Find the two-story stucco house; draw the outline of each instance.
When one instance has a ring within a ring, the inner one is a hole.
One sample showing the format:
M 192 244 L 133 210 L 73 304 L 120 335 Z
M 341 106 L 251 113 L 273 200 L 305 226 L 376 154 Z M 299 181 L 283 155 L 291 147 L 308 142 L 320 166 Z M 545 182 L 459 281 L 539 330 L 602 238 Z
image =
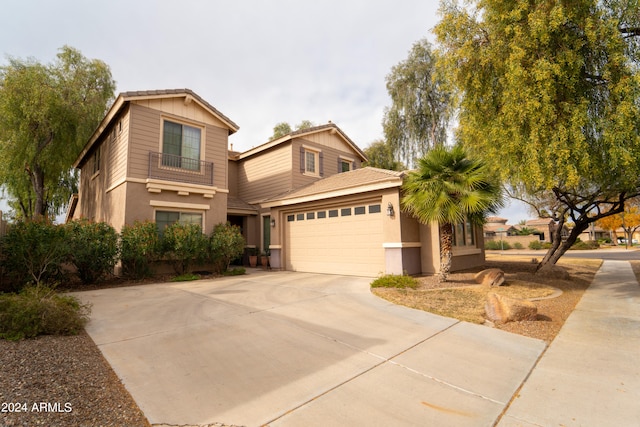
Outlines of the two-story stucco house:
M 229 150 L 229 136 L 240 129 L 235 123 L 191 90 L 190 89 L 121 93 L 73 165 L 81 170 L 80 192 L 71 202 L 68 218 L 84 218 L 111 223 L 117 230 L 137 220 L 154 220 L 161 228 L 178 221 L 200 224 L 207 234 L 218 223 L 228 221 L 241 227 L 249 247 L 270 250 L 272 269 L 373 276 L 385 273 L 436 273 L 439 267 L 438 225 L 424 225 L 400 211 L 400 197 L 403 173 L 361 166 L 366 159 L 363 152 L 339 127 L 332 123 L 294 132 L 241 153 Z M 482 231 L 469 224 L 460 224 L 456 229 L 453 269 L 462 269 L 481 264 L 484 259 Z

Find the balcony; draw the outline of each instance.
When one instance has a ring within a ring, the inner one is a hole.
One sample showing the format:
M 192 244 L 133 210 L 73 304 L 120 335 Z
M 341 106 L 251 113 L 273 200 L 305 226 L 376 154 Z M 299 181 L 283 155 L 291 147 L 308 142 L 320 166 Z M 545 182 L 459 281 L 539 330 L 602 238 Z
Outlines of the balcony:
M 178 182 L 195 184 L 213 186 L 213 163 L 174 155 L 155 152 L 149 152 L 149 162 L 148 177 L 151 178 Z

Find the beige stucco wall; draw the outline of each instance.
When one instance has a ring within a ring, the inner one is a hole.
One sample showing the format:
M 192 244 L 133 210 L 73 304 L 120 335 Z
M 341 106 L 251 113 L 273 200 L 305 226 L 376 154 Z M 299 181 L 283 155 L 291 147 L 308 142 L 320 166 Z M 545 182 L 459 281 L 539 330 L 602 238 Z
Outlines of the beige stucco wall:
M 191 194 L 179 197 L 175 191 L 163 191 L 159 193 L 149 193 L 145 183 L 129 182 L 126 185 L 126 216 L 123 221 L 128 224 L 132 224 L 136 221 L 155 220 L 155 214 L 156 210 L 203 213 L 204 233 L 210 233 L 215 225 L 226 221 L 227 193 L 219 192 L 211 198 L 204 197 L 200 194 Z
M 439 228 L 436 222 L 428 225 L 420 224 L 420 236 L 423 243 L 421 256 L 422 270 L 424 274 L 437 274 L 440 270 L 440 253 Z M 465 247 L 465 248 L 454 247 L 451 270 L 454 271 L 467 269 L 483 265 L 485 261 L 484 243 L 482 226 L 474 226 L 476 247 L 472 248 Z

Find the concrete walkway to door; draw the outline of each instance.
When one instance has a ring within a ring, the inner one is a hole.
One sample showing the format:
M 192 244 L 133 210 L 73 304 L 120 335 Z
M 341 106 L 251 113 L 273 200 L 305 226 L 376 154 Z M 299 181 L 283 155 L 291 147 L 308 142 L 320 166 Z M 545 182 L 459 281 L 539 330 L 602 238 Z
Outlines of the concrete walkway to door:
M 82 292 L 77 294 L 83 301 L 93 303 L 93 314 L 87 330 L 152 424 L 203 425 L 218 423 L 248 426 L 268 425 L 277 426 L 372 426 L 407 425 L 468 426 L 493 425 L 530 372 L 545 347 L 545 342 L 394 305 L 372 295 L 369 291 L 370 278 L 364 278 L 288 272 L 254 272 L 250 275 L 195 282 L 157 284 Z

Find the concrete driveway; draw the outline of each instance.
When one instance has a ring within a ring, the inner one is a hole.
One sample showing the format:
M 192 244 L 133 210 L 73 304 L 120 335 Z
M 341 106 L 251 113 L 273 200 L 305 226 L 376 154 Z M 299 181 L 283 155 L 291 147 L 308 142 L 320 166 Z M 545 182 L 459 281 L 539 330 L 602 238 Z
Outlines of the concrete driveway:
M 86 329 L 152 424 L 188 425 L 229 424 L 246 426 L 409 425 L 468 426 L 492 426 L 531 370 L 546 345 L 541 341 L 393 305 L 370 294 L 368 278 L 301 273 L 256 271 L 249 275 L 204 281 L 136 286 L 76 293 L 83 301 L 93 303 L 92 318 Z

